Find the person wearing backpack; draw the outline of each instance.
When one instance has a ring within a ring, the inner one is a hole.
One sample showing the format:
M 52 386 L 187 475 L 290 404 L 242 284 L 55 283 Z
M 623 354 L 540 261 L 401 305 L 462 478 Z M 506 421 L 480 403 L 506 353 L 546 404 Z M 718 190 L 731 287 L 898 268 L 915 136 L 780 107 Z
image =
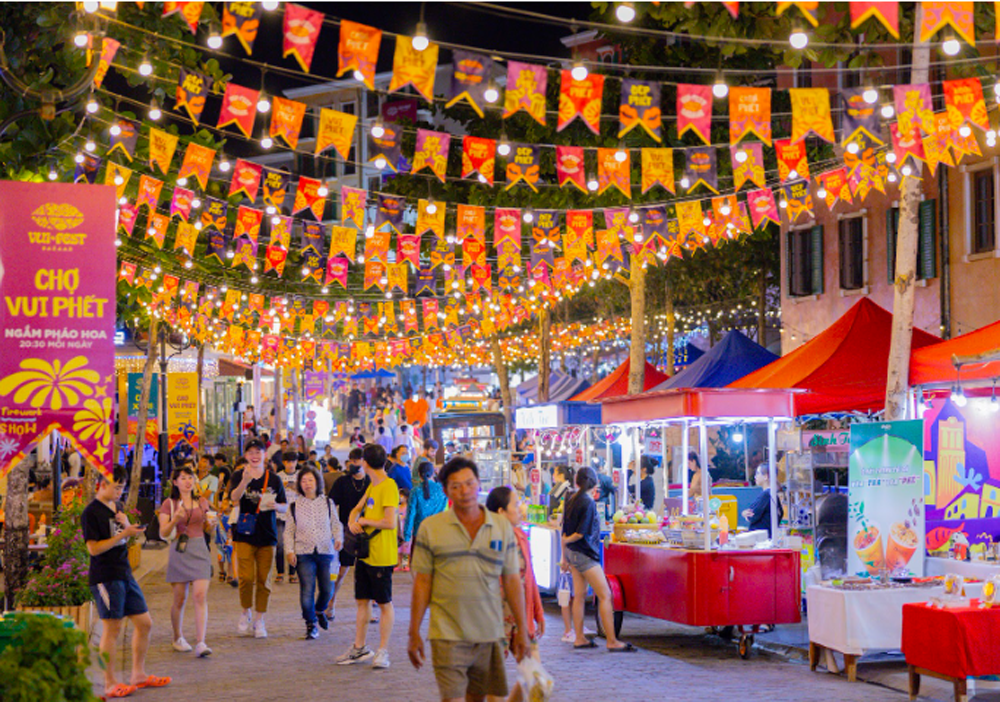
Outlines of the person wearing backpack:
M 297 474 L 294 498 L 286 515 L 284 535 L 284 549 L 289 566 L 296 569 L 299 577 L 301 609 L 306 628 L 305 639 L 312 640 L 319 637 L 319 628 L 328 629 L 329 623 L 325 613 L 333 593 L 330 572 L 334 554 L 341 549 L 343 538 L 343 526 L 335 515 L 338 506 L 324 493 L 321 474 L 310 465 L 306 465 Z

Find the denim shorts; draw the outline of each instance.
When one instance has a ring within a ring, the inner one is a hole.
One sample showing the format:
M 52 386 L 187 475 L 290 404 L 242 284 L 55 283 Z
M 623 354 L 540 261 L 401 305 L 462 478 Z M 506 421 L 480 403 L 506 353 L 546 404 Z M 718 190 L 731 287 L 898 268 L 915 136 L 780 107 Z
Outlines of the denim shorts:
M 97 608 L 100 619 L 118 620 L 148 612 L 148 608 L 143 593 L 135 579 L 130 574 L 127 579 L 111 581 L 90 586 Z
M 592 568 L 601 566 L 600 562 L 593 559 L 583 553 L 567 548 L 564 551 L 566 559 L 570 565 L 582 574 Z

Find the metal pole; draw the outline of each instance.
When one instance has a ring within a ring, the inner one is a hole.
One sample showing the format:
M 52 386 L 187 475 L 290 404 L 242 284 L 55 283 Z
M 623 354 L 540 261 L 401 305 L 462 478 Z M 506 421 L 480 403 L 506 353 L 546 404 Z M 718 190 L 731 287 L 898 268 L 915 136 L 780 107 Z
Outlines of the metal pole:
M 709 495 L 711 478 L 708 470 L 707 455 L 707 428 L 705 418 L 701 417 L 699 420 L 699 446 L 701 479 L 702 505 L 704 520 L 704 549 L 707 551 L 711 550 L 711 537 L 709 499 Z
M 158 444 L 159 448 L 159 456 L 160 474 L 155 484 L 162 484 L 163 480 L 170 474 L 169 453 L 169 442 L 167 416 L 167 389 L 166 385 L 168 364 L 166 345 L 166 328 L 162 323 L 159 327 L 160 355 L 160 414 L 159 423 L 160 431 Z M 130 488 L 138 490 L 138 485 Z M 144 440 L 141 446 L 145 446 Z
M 661 465 L 663 485 L 663 499 L 667 496 L 669 488 L 668 460 L 667 462 L 668 454 L 666 439 L 666 423 L 660 423 L 661 454 Z M 654 506 L 657 513 L 662 516 L 664 503 L 662 497 Z
M 772 539 L 776 538 L 778 527 L 778 508 L 777 462 L 775 453 L 776 435 L 776 424 L 774 418 L 768 418 L 768 458 L 769 484 L 771 503 L 771 531 Z
M 690 452 L 689 439 L 689 420 L 685 418 L 682 425 L 682 453 L 683 453 L 681 466 L 682 480 L 682 515 L 686 516 L 690 513 L 688 504 L 689 498 L 689 479 L 687 466 L 688 456 Z
M 537 488 L 537 495 L 533 489 L 534 503 L 541 505 L 541 501 L 543 481 L 542 468 L 542 458 L 541 431 L 536 429 L 534 441 L 535 447 L 535 464 L 539 474 L 539 482 Z M 530 482 L 530 474 L 528 477 Z

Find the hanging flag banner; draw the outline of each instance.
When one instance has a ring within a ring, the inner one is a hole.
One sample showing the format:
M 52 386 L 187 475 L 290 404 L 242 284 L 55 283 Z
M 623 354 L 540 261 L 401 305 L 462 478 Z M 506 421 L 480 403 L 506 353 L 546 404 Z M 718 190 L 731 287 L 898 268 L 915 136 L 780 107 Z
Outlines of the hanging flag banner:
M 791 139 L 793 143 L 801 141 L 811 132 L 820 138 L 830 143 L 835 143 L 835 137 L 832 120 L 828 90 L 824 88 L 791 88 L 789 92 L 791 98 L 792 114 L 792 132 Z
M 302 266 L 301 271 L 303 282 L 310 280 L 320 285 L 325 275 L 327 264 L 326 260 L 321 253 L 309 249 L 301 252 L 301 262 Z
M 779 179 L 781 183 L 799 178 L 809 178 L 809 170 L 804 140 L 796 143 L 789 140 L 776 140 L 774 144 L 778 165 Z
M 119 211 L 118 226 L 125 231 L 126 235 L 132 236 L 138 213 L 136 206 L 130 203 L 120 206 Z
M 205 197 L 206 202 L 200 218 L 200 222 L 204 231 L 215 229 L 219 231 L 226 230 L 228 205 L 227 201 L 210 197 Z
M 106 36 L 102 40 L 102 50 L 97 71 L 94 77 L 93 81 L 95 88 L 100 88 L 109 69 L 120 46 L 120 42 Z
M 648 243 L 654 242 L 657 238 L 662 239 L 666 237 L 666 226 L 667 222 L 666 211 L 666 205 L 660 205 L 656 206 L 648 207 L 642 209 L 642 233 L 644 241 Z
M 905 135 L 896 123 L 890 123 L 889 127 L 892 140 L 893 151 L 897 159 L 896 164 L 899 169 L 906 163 L 908 157 L 912 157 L 914 161 L 913 165 L 919 169 L 918 161 L 926 161 L 926 156 L 923 147 L 923 140 L 916 130 L 912 131 Z
M 794 224 L 802 217 L 813 219 L 813 203 L 808 180 L 799 180 L 782 185 L 782 193 L 787 204 L 785 211 L 790 224 Z
M 264 167 L 262 173 L 262 195 L 265 206 L 273 207 L 280 213 L 290 182 L 290 172 Z
M 446 271 L 454 267 L 455 261 L 453 246 L 446 237 L 441 237 L 434 240 L 430 253 L 430 264 L 432 269 L 442 266 Z
M 191 176 L 197 180 L 203 190 L 206 189 L 216 151 L 191 141 L 187 146 L 182 164 L 177 176 L 178 180 Z
M 187 24 L 192 34 L 196 33 L 205 2 L 172 2 L 168 1 L 163 3 L 163 17 L 167 17 L 179 12 Z
M 146 233 L 146 239 L 153 239 L 158 249 L 162 249 L 164 244 L 170 219 L 166 214 L 160 213 L 154 213 L 149 216 Z
M 263 167 L 259 164 L 241 159 L 237 159 L 233 171 L 229 192 L 229 197 L 242 193 L 248 199 L 252 201 L 256 200 L 262 174 Z
M 385 163 L 380 168 L 387 168 L 397 173 L 401 159 L 401 141 L 402 131 L 398 126 L 391 124 L 384 124 L 382 137 L 376 137 L 369 131 L 368 136 L 368 145 L 369 163 L 381 160 Z
M 232 124 L 236 125 L 246 138 L 251 138 L 257 111 L 257 105 L 260 91 L 237 85 L 230 81 L 227 85 L 220 110 L 217 127 L 221 129 Z
M 893 91 L 898 128 L 901 134 L 907 135 L 915 129 L 921 129 L 927 134 L 932 134 L 936 124 L 932 107 L 931 91 L 928 83 L 921 84 L 905 84 L 893 86 Z
M 388 89 L 390 93 L 400 90 L 407 85 L 411 85 L 426 100 L 432 104 L 434 97 L 434 87 L 439 49 L 438 45 L 431 41 L 421 52 L 413 48 L 411 36 L 397 35 L 396 41 L 391 82 Z
M 958 132 L 953 132 L 952 139 L 952 146 L 955 150 L 955 157 L 956 163 L 961 160 L 962 156 L 968 155 L 983 156 L 975 134 L 970 133 L 968 137 L 962 137 Z
M 284 267 L 287 260 L 288 253 L 287 249 L 281 248 L 273 245 L 269 245 L 266 250 L 265 255 L 265 266 L 264 273 L 275 271 L 280 278 L 283 275 Z
M 342 19 L 340 27 L 340 33 L 338 49 L 338 78 L 351 69 L 357 72 L 362 78 L 365 86 L 370 90 L 375 90 L 374 78 L 382 32 L 375 28 Z M 318 13 L 320 17 L 322 22 L 322 13 Z
M 435 237 L 444 237 L 445 219 L 446 209 L 444 205 L 435 203 L 433 207 L 430 207 L 432 201 L 421 199 L 418 202 L 418 211 L 416 227 L 416 235 L 422 235 L 429 231 L 433 233 Z
M 578 81 L 573 78 L 570 70 L 562 70 L 558 110 L 557 131 L 561 131 L 579 116 L 593 133 L 599 135 L 600 131 L 600 121 L 604 82 L 604 76 L 596 73 L 589 73 L 584 80 Z
M 322 27 L 324 17 L 322 12 L 291 3 L 285 3 L 282 58 L 286 58 L 290 55 L 294 56 L 304 72 L 309 73 L 319 34 Z M 353 24 L 345 20 L 341 22 L 340 48 L 342 53 L 345 41 L 346 25 Z M 343 68 L 338 75 L 343 74 Z M 368 87 L 373 90 L 373 85 Z
M 77 165 L 74 171 L 74 182 L 77 183 L 84 181 L 90 184 L 94 184 L 96 180 L 97 174 L 104 160 L 91 154 L 85 154 L 83 163 Z
M 179 136 L 154 128 L 150 128 L 149 141 L 149 159 L 151 167 L 154 165 L 160 168 L 161 172 L 165 175 L 170 171 L 172 160 L 178 144 Z
M 332 145 L 343 160 L 349 160 L 351 147 L 354 139 L 354 133 L 358 117 L 354 115 L 326 108 L 321 108 L 320 117 L 315 146 L 315 153 L 319 155 Z
M 270 234 L 270 245 L 282 248 L 286 250 L 290 249 L 291 234 L 294 221 L 291 217 L 283 216 L 273 216 L 271 219 Z
M 450 142 L 450 135 L 445 132 L 439 132 L 418 128 L 417 133 L 415 151 L 411 173 L 416 173 L 424 168 L 429 168 L 441 182 L 445 182 Z
M 425 299 L 421 299 L 421 305 L 423 316 L 425 330 L 439 329 L 439 301 L 436 299 Z
M 847 144 L 861 137 L 870 142 L 874 142 L 881 145 L 881 126 L 878 101 L 869 104 L 864 99 L 865 88 L 846 88 L 841 91 L 843 108 L 842 117 L 843 121 L 842 144 Z
M 326 203 L 326 195 L 320 195 L 321 189 L 325 192 L 326 185 L 321 180 L 300 176 L 298 182 L 291 215 L 298 216 L 307 213 L 317 221 L 322 221 Z
M 517 208 L 499 208 L 495 208 L 494 228 L 494 246 L 498 251 L 503 243 L 507 242 L 512 246 L 520 250 L 521 246 L 521 210 Z
M 252 54 L 253 47 L 259 29 L 262 12 L 262 5 L 258 2 L 225 2 L 223 7 L 222 24 L 222 37 L 235 35 L 248 55 Z
M 534 192 L 538 192 L 537 184 L 540 176 L 540 146 L 536 144 L 512 144 L 506 170 L 507 185 L 506 190 L 513 188 L 517 183 L 522 181 L 528 185 Z
M 474 109 L 480 118 L 485 117 L 481 105 L 485 100 L 484 95 L 492 75 L 493 65 L 492 59 L 487 55 L 456 49 L 452 52 L 451 100 L 444 107 L 451 107 L 463 99 Z
M 699 184 L 703 185 L 714 193 L 718 193 L 716 151 L 715 147 L 694 147 L 685 150 L 686 162 L 684 175 L 688 180 L 690 185 L 687 191 L 692 192 Z
M 180 187 L 175 187 L 172 196 L 170 211 L 170 217 L 180 216 L 182 220 L 186 222 L 190 219 L 194 194 L 192 190 Z
M 342 221 L 344 224 L 351 223 L 359 230 L 363 229 L 365 224 L 365 209 L 367 194 L 365 190 L 345 186 L 341 186 L 341 211 Z
M 616 188 L 626 197 L 631 198 L 631 172 L 630 151 L 617 148 L 597 148 L 598 179 L 598 194 L 602 194 L 612 187 Z M 620 153 L 625 153 L 625 158 L 620 161 L 618 157 Z
M 662 140 L 661 132 L 662 128 L 661 89 L 659 83 L 642 81 L 631 79 L 622 79 L 621 84 L 621 93 L 619 111 L 619 126 L 618 139 L 622 138 L 636 126 L 640 126 L 659 144 Z
M 351 260 L 355 259 L 358 232 L 350 227 L 333 225 L 331 229 L 330 249 L 329 253 L 330 257 L 341 255 L 345 256 Z
M 923 16 L 920 28 L 920 42 L 929 42 L 934 35 L 949 25 L 968 45 L 975 46 L 974 2 L 944 1 L 922 1 Z
M 180 112 L 182 108 L 187 112 L 193 122 L 197 125 L 204 108 L 211 84 L 210 80 L 203 74 L 181 67 L 175 95 L 175 110 Z
M 793 6 L 799 9 L 804 18 L 814 27 L 818 27 L 818 19 L 816 15 L 819 4 L 817 0 L 792 0 L 794 1 L 777 2 L 776 14 L 780 16 L 788 9 Z
M 582 247 L 585 256 L 580 261 L 585 262 L 586 251 L 593 249 L 595 244 L 593 222 L 593 210 L 567 210 L 566 217 L 567 236 L 572 245 Z M 565 253 L 569 257 L 569 250 Z
M 405 262 L 394 264 L 388 264 L 386 269 L 387 285 L 389 290 L 397 289 L 405 293 L 408 289 L 408 276 L 409 268 Z M 395 331 L 394 307 L 392 303 L 385 303 L 386 317 L 389 324 L 393 327 L 392 331 Z
M 321 223 L 311 222 L 303 222 L 301 234 L 302 240 L 302 246 L 301 251 L 304 252 L 311 250 L 322 256 L 324 249 L 324 243 L 326 239 L 325 229 Z
M 399 196 L 380 194 L 377 197 L 377 207 L 375 224 L 374 224 L 376 232 L 380 232 L 384 230 L 384 225 L 388 224 L 391 230 L 398 234 L 402 228 L 405 205 L 405 199 Z M 386 251 L 388 248 L 388 240 L 386 240 Z
M 480 180 L 492 186 L 494 182 L 496 142 L 492 139 L 469 136 L 463 136 L 462 177 L 467 178 L 478 172 Z
M 485 228 L 485 208 L 481 206 L 468 205 L 459 203 L 457 208 L 456 229 L 457 240 L 462 243 L 463 257 L 463 266 L 467 267 L 473 263 L 483 265 L 486 261 Z
M 112 161 L 108 161 L 105 174 L 104 185 L 111 185 L 116 187 L 116 196 L 119 200 L 123 197 L 125 189 L 132 175 L 133 171 Z
M 109 135 L 109 147 L 105 156 L 109 156 L 117 150 L 124 154 L 130 163 L 133 158 L 139 134 L 140 124 L 139 122 L 123 118 L 116 118 L 113 124 L 118 127 L 118 133 Z
M 849 3 L 851 18 L 851 29 L 857 29 L 866 21 L 871 18 L 878 20 L 882 25 L 895 39 L 899 40 L 898 1 L 864 1 L 854 0 Z
M 404 324 L 404 333 L 413 333 L 418 331 L 418 319 L 416 307 L 416 301 L 412 299 L 404 299 L 400 301 L 400 309 Z
M 947 111 L 935 113 L 936 132 L 933 138 L 936 142 L 936 153 L 938 162 L 954 167 L 956 163 L 952 156 L 950 148 L 954 141 L 953 137 L 954 133 L 950 117 Z M 926 150 L 926 139 L 925 141 L 925 152 Z
M 216 230 L 212 230 L 207 233 L 206 240 L 206 259 L 210 259 L 214 257 L 218 263 L 224 265 L 226 256 L 226 251 L 229 246 L 230 237 L 223 232 Z
M 771 92 L 770 88 L 732 87 L 729 91 L 730 131 L 730 140 L 732 144 L 736 144 L 749 134 L 755 134 L 761 141 L 770 146 L 772 142 L 771 133 Z
M 272 99 L 272 113 L 269 131 L 270 136 L 276 139 L 280 139 L 286 143 L 288 147 L 294 150 L 297 146 L 307 106 L 303 103 L 276 96 Z
M 238 236 L 234 238 L 234 256 L 232 260 L 232 268 L 236 268 L 240 265 L 244 265 L 249 270 L 253 270 L 256 260 L 258 248 L 258 243 L 250 238 Z
M 676 104 L 678 137 L 682 137 L 688 130 L 692 131 L 706 144 L 710 144 L 711 122 L 713 100 L 711 86 L 707 85 L 677 84 L 677 106 Z
M 117 280 L 120 281 L 124 280 L 129 286 L 134 286 L 137 265 L 126 261 L 122 261 L 119 271 Z
M 572 184 L 583 192 L 587 191 L 585 179 L 584 151 L 583 147 L 570 146 L 556 146 L 555 164 L 559 187 L 563 187 L 567 184 Z
M 952 125 L 952 130 L 956 132 L 966 122 L 976 126 L 985 131 L 991 129 L 981 83 L 979 78 L 948 80 L 943 82 L 943 89 L 945 97 L 946 110 Z
M 420 264 L 420 252 L 421 236 L 416 234 L 401 234 L 397 236 L 397 261 L 410 263 L 415 267 L 419 268 Z
M 545 109 L 546 105 L 547 69 L 543 66 L 511 61 L 508 64 L 508 69 L 503 118 L 508 118 L 520 110 L 524 110 L 541 125 L 545 125 L 546 121 Z
M 673 160 L 673 148 L 641 148 L 641 171 L 642 193 L 646 193 L 655 186 L 659 185 L 672 194 L 676 194 Z
M 381 261 L 366 259 L 364 271 L 364 291 L 376 286 L 384 292 L 387 283 L 386 268 L 386 264 Z
M 677 217 L 679 236 L 685 238 L 693 234 L 703 239 L 707 236 L 702 209 L 702 205 L 700 200 L 689 200 L 675 203 L 675 209 Z
M 332 282 L 337 282 L 342 288 L 346 289 L 350 260 L 345 257 L 331 255 L 328 259 L 325 279 L 323 284 L 328 286 Z
M 235 226 L 235 237 L 247 237 L 256 243 L 259 238 L 260 230 L 263 219 L 263 211 L 243 206 L 239 206 Z
M 816 180 L 826 192 L 824 200 L 828 208 L 832 210 L 836 203 L 841 200 L 849 205 L 853 204 L 849 187 L 846 167 L 842 167 L 817 175 Z
M 780 217 L 773 193 L 770 188 L 763 188 L 758 190 L 749 191 L 747 197 L 747 203 L 754 230 L 769 222 L 780 225 Z
M 157 211 L 159 199 L 163 186 L 163 182 L 150 176 L 144 174 L 140 176 L 136 204 L 137 208 L 141 208 L 144 204 L 150 212 Z
M 510 263 L 504 266 L 498 262 L 498 276 L 497 283 L 499 287 L 506 289 L 514 289 L 521 285 L 520 263 L 516 264 Z
M 417 272 L 414 295 L 418 296 L 425 293 L 431 295 L 435 295 L 435 287 L 436 275 L 433 268 L 419 268 Z
M 178 225 L 175 234 L 174 251 L 181 250 L 190 258 L 193 258 L 198 234 L 197 228 L 192 224 L 182 220 Z
M 765 174 L 763 152 L 763 146 L 759 143 L 752 143 L 739 146 L 731 146 L 730 150 L 734 180 L 734 189 L 738 192 L 748 181 L 760 188 L 765 187 Z

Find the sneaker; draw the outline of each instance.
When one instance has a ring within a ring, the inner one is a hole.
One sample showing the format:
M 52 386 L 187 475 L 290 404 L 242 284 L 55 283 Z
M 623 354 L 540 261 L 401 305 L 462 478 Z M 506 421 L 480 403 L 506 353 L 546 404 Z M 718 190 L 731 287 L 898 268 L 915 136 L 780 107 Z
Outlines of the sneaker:
M 175 640 L 172 645 L 174 650 L 178 652 L 189 652 L 193 649 L 183 636 Z
M 596 637 L 598 632 L 591 630 L 585 626 L 584 629 L 584 636 L 587 637 Z M 575 641 L 575 636 L 574 639 Z
M 240 617 L 238 625 L 238 633 L 241 635 L 246 635 L 250 633 L 251 621 L 251 614 L 249 610 L 245 610 Z
M 573 643 L 575 640 L 575 632 L 571 631 L 564 634 L 561 638 L 561 642 L 568 643 Z
M 319 636 L 319 628 L 316 623 L 306 623 L 306 631 L 305 640 L 316 640 Z
M 328 630 L 329 626 L 329 621 L 327 617 L 324 612 L 317 612 L 316 614 L 318 626 L 324 630 Z
M 254 638 L 262 639 L 268 636 L 264 620 L 259 618 L 254 625 Z
M 390 661 L 387 649 L 379 649 L 375 654 L 371 664 L 373 669 L 388 669 L 390 666 Z
M 378 624 L 380 621 L 380 614 L 376 612 L 371 616 L 370 620 L 370 624 Z
M 199 642 L 196 646 L 194 650 L 196 656 L 200 658 L 207 657 L 212 654 L 212 650 L 203 642 Z
M 352 645 L 350 649 L 338 657 L 335 661 L 337 665 L 348 665 L 356 663 L 364 662 L 372 658 L 375 654 L 369 647 L 365 646 L 361 648 L 357 648 Z

